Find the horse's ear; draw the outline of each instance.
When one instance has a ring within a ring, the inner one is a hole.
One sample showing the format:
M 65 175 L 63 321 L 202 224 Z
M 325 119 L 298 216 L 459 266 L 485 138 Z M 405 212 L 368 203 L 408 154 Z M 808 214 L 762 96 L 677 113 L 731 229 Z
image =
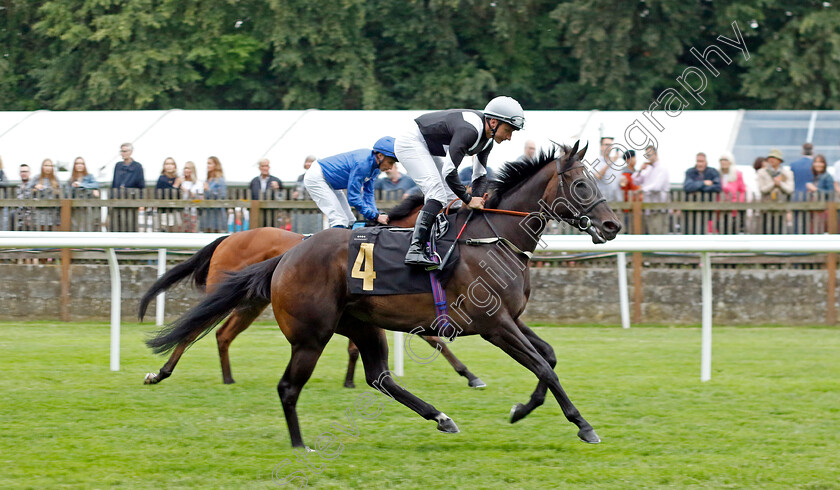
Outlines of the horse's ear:
M 577 153 L 577 154 L 575 159 L 578 161 L 582 161 L 588 149 L 588 141 L 586 145 L 581 151 Z
M 578 152 L 580 140 L 576 141 L 573 147 L 570 152 L 570 156 L 575 154 Z

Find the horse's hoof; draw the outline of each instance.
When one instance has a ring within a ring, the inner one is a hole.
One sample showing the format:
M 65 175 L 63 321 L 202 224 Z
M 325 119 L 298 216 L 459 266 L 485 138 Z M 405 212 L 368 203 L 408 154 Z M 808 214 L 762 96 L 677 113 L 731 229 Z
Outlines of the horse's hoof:
M 145 375 L 144 382 L 145 385 L 155 384 L 159 383 L 160 379 L 159 379 L 157 374 L 153 373 L 150 372 Z
M 474 378 L 469 381 L 469 386 L 476 389 L 482 389 L 486 387 L 487 385 L 479 378 Z
M 579 430 L 578 435 L 580 439 L 584 442 L 592 444 L 596 444 L 601 442 L 601 440 L 597 435 L 592 427 L 587 427 Z
M 459 429 L 452 419 L 444 414 L 442 413 L 436 417 L 438 424 L 438 430 L 445 433 L 460 433 Z
M 235 380 L 231 379 L 225 379 L 224 378 L 223 383 L 227 385 L 231 384 L 235 384 Z
M 346 388 L 353 389 L 357 387 L 353 381 L 346 381 L 343 386 Z
M 510 423 L 512 424 L 524 418 L 528 414 L 522 410 L 526 407 L 522 403 L 517 403 L 511 408 L 510 415 Z

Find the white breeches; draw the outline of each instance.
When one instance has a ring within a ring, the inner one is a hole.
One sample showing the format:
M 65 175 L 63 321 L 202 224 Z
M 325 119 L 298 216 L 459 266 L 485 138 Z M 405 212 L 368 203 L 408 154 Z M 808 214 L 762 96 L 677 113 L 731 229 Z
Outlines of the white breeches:
M 395 145 L 395 153 L 408 174 L 422 191 L 427 201 L 433 199 L 445 206 L 449 202 L 457 198 L 445 182 L 441 173 L 444 162 L 444 158 L 432 156 L 419 129 L 416 125 L 396 138 Z
M 334 189 L 327 183 L 325 179 L 319 163 L 315 161 L 306 172 L 304 176 L 304 186 L 309 193 L 312 199 L 323 213 L 327 216 L 330 228 L 338 225 L 349 227 L 356 221 L 355 216 L 348 202 L 344 191 Z

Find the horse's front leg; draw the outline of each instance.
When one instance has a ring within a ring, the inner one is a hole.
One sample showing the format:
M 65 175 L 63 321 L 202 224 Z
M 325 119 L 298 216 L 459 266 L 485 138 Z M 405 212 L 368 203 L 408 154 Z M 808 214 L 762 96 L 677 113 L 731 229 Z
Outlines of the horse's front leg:
M 489 327 L 481 333 L 482 337 L 500 348 L 517 361 L 534 373 L 541 382 L 545 383 L 554 395 L 567 419 L 579 428 L 578 435 L 585 443 L 599 443 L 600 439 L 590 424 L 585 420 L 564 391 L 555 372 L 549 364 L 540 354 L 517 325 L 515 321 L 509 317 L 499 319 L 495 325 Z
M 511 408 L 510 418 L 510 422 L 514 423 L 524 418 L 528 415 L 535 409 L 543 404 L 548 388 L 546 384 L 540 381 L 531 396 L 528 402 L 524 404 L 518 403 Z M 539 337 L 525 324 L 519 319 L 514 320 L 519 328 L 519 329 L 537 350 L 544 359 L 548 362 L 552 369 L 556 367 L 557 360 L 552 346 Z

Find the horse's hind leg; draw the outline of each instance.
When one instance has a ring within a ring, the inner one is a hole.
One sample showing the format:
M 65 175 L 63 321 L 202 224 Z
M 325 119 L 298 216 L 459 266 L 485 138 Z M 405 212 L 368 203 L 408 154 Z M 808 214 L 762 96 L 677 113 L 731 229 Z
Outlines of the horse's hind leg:
M 342 320 L 339 332 L 351 338 L 358 348 L 362 358 L 368 385 L 378 390 L 390 398 L 399 402 L 411 409 L 427 420 L 436 420 L 438 430 L 449 433 L 458 433 L 459 429 L 452 419 L 442 412 L 438 411 L 435 407 L 409 392 L 395 380 L 396 375 L 389 371 L 387 366 L 388 356 L 388 346 L 384 330 L 378 328 L 365 325 L 355 320 Z
M 540 354 L 512 319 L 507 322 L 500 323 L 482 333 L 482 337 L 500 348 L 517 361 L 535 374 L 541 382 L 545 383 L 552 392 L 560 405 L 565 417 L 579 428 L 578 435 L 584 442 L 593 443 L 599 443 L 600 439 L 592 427 L 582 416 L 563 389 L 556 374 L 550 365 Z
M 144 384 L 157 384 L 171 375 L 180 358 L 186 349 L 198 336 L 202 332 L 196 331 L 179 344 L 175 348 L 167 361 L 157 374 L 153 373 L 146 373 L 144 380 Z
M 348 355 L 349 357 L 347 370 L 343 386 L 346 388 L 355 388 L 354 377 L 356 364 L 359 357 L 359 350 L 352 340 L 348 340 Z
M 231 384 L 235 382 L 232 376 L 229 358 L 229 347 L 232 341 L 243 331 L 249 327 L 258 316 L 259 316 L 269 303 L 258 305 L 253 305 L 246 308 L 235 310 L 222 326 L 216 333 L 219 354 L 224 384 Z
M 510 422 L 514 423 L 522 419 L 531 413 L 535 409 L 543 404 L 547 391 L 547 385 L 540 381 L 528 402 L 525 404 L 518 403 L 511 409 Z M 517 318 L 516 323 L 520 330 L 544 359 L 548 362 L 552 369 L 555 368 L 557 361 L 554 351 L 551 345 L 540 338 L 525 324 Z
M 423 336 L 424 339 L 434 348 L 440 351 L 440 352 L 447 360 L 456 372 L 468 379 L 468 385 L 473 388 L 482 388 L 486 387 L 486 383 L 469 371 L 467 367 L 457 358 L 440 338 L 436 336 Z

